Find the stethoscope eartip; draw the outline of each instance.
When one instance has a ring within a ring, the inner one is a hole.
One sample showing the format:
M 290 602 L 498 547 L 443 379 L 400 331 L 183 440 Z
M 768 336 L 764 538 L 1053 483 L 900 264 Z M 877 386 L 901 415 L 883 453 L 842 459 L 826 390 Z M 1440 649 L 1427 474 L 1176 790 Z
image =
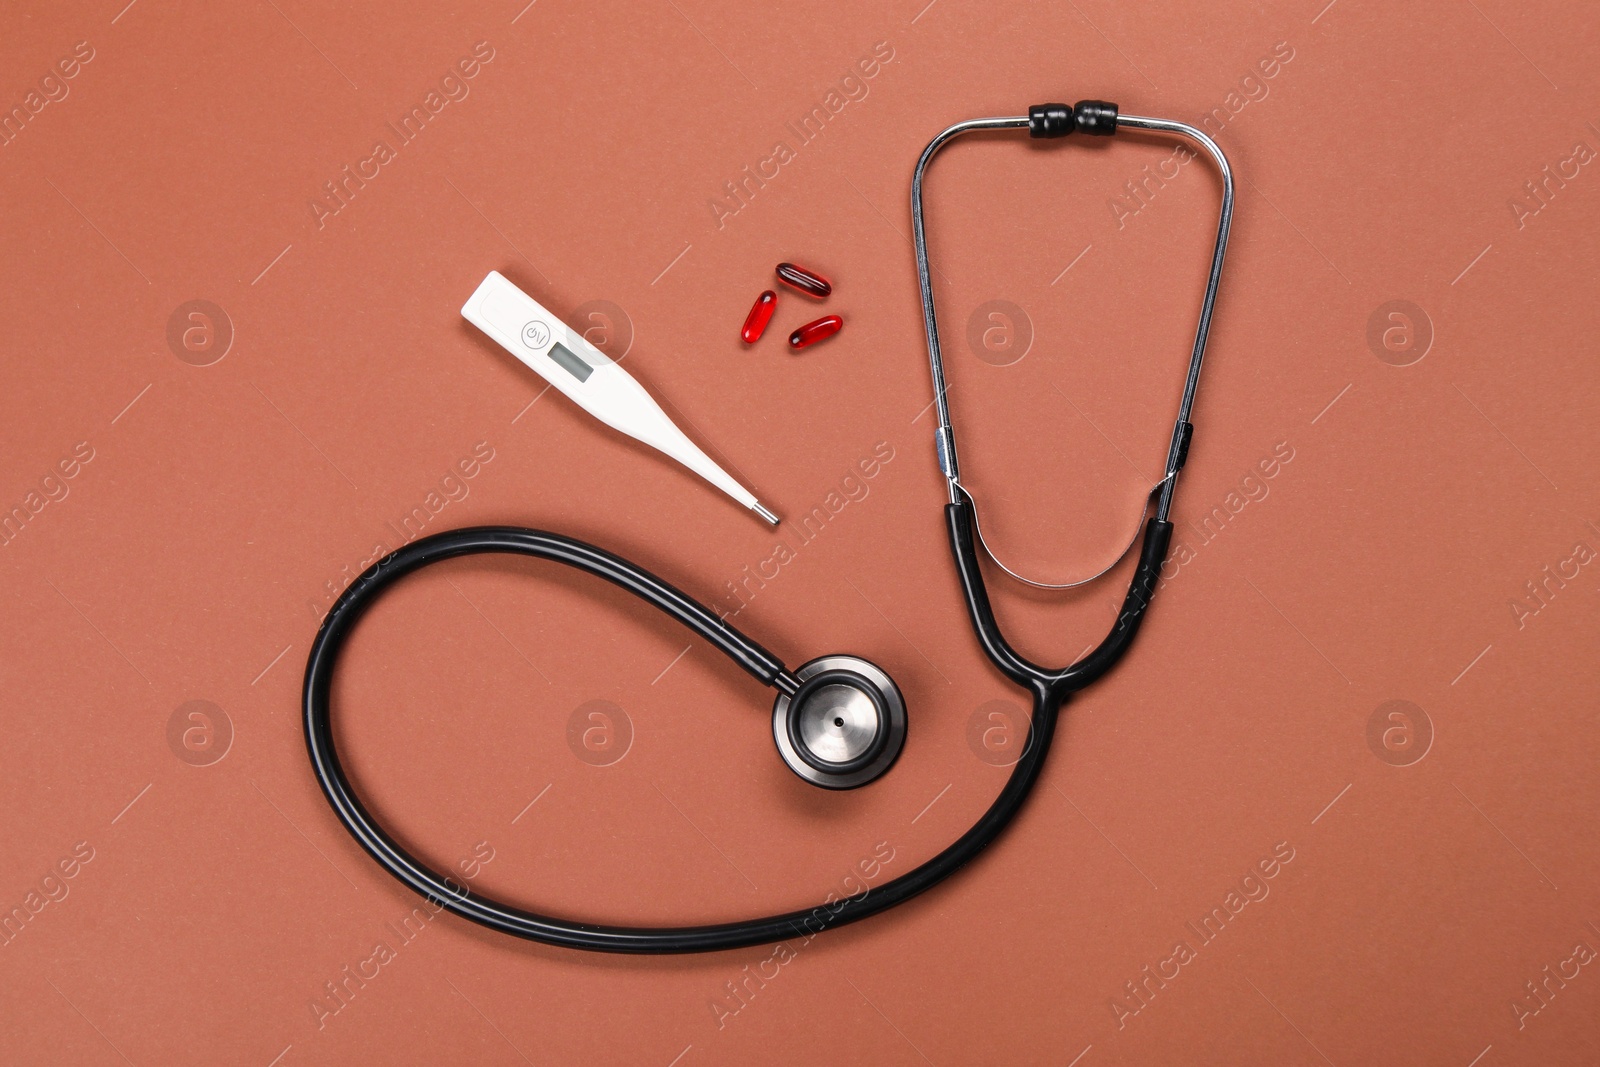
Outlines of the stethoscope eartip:
M 906 731 L 906 714 L 903 699 L 893 680 L 875 664 L 851 655 L 829 655 L 807 662 L 794 673 L 801 684 L 793 694 L 780 694 L 773 708 L 773 734 L 781 757 L 792 771 L 812 784 L 831 789 L 853 789 L 873 781 L 889 769 L 903 748 Z

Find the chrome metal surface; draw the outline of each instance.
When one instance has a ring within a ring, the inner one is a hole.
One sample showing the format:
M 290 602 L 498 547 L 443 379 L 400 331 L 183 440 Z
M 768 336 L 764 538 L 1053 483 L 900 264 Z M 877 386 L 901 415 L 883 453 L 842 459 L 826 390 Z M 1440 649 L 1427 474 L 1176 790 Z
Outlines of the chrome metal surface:
M 1159 521 L 1167 521 L 1175 488 L 1183 425 L 1188 422 L 1195 397 L 1228 242 L 1234 205 L 1234 181 L 1228 160 L 1218 145 L 1202 131 L 1185 123 L 1147 117 L 1119 115 L 1118 126 L 1180 135 L 1196 142 L 1206 150 L 1216 165 L 1223 180 L 1223 190 L 1216 241 L 1183 393 L 1169 450 L 1165 476 L 1155 516 Z
M 907 723 L 904 703 L 898 688 L 885 672 L 870 662 L 850 655 L 829 655 L 811 661 L 797 669 L 794 676 L 803 684 L 824 672 L 846 671 L 874 690 L 877 701 L 853 684 L 828 682 L 805 694 L 791 716 L 791 697 L 785 693 L 775 700 L 772 723 L 774 740 L 786 765 L 807 782 L 832 789 L 849 789 L 864 785 L 880 776 L 893 764 L 904 744 Z M 847 767 L 880 744 L 876 755 L 864 766 L 834 772 L 810 763 L 796 748 L 797 740 L 819 764 L 835 763 Z
M 812 692 L 795 714 L 794 729 L 796 740 L 821 762 L 846 765 L 867 753 L 880 733 L 879 715 L 874 701 L 860 688 L 844 684 L 828 684 Z
M 932 139 L 921 154 L 914 170 L 911 198 L 914 243 L 937 421 L 935 439 L 941 473 L 946 477 L 949 503 L 959 503 L 964 496 L 976 510 L 976 499 L 960 479 L 955 437 L 951 421 L 925 230 L 923 188 L 926 169 L 934 156 L 954 138 L 974 131 L 1024 129 L 1030 124 L 1025 116 L 973 119 L 948 127 Z M 1217 235 L 1184 387 L 1170 441 L 1164 476 L 1150 491 L 1158 495 L 1154 518 L 1168 522 L 1176 482 L 1185 424 L 1190 420 L 1230 231 L 1234 202 L 1234 180 L 1225 154 L 1205 132 L 1182 122 L 1120 114 L 1116 128 L 1180 135 L 1202 146 L 1214 162 L 1224 182 Z M 1008 575 L 1030 585 L 1047 589 L 1062 589 L 1082 585 L 1108 571 L 1128 553 L 1126 547 L 1110 565 L 1091 577 L 1067 583 L 1045 583 L 1026 578 L 1000 562 L 978 531 L 984 552 Z
M 999 130 L 1028 127 L 1027 116 L 1013 116 L 970 120 L 950 126 L 939 134 L 928 144 L 919 158 L 914 171 L 911 197 L 913 217 L 914 243 L 931 368 L 934 381 L 937 423 L 942 432 L 941 468 L 947 478 L 950 503 L 958 502 L 958 466 L 953 435 L 949 431 L 949 416 L 941 351 L 938 334 L 934 297 L 925 240 L 922 189 L 924 171 L 936 153 L 957 136 L 980 130 Z

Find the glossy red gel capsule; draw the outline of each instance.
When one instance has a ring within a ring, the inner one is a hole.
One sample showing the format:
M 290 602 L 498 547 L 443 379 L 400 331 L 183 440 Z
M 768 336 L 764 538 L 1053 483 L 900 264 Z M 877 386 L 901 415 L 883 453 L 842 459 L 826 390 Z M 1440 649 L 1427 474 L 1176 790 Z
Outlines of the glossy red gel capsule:
M 754 344 L 763 334 L 773 316 L 777 302 L 777 294 L 771 290 L 766 290 L 760 294 L 751 309 L 744 323 L 741 333 L 743 341 L 748 344 Z
M 831 283 L 821 275 L 792 263 L 785 262 L 777 265 L 776 272 L 781 281 L 809 295 L 819 298 L 827 297 L 831 292 Z
M 799 350 L 833 336 L 842 329 L 843 319 L 836 315 L 829 315 L 805 324 L 792 333 L 789 339 L 789 344 L 792 349 Z

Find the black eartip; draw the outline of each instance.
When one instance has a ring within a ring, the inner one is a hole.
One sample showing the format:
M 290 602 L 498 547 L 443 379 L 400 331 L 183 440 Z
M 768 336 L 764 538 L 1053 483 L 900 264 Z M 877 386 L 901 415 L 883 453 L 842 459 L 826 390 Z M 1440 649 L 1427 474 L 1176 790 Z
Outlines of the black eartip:
M 1116 104 L 1103 101 L 1085 100 L 1073 105 L 1050 103 L 1030 106 L 1028 114 L 1030 136 L 1036 138 L 1057 138 L 1067 136 L 1076 130 L 1088 135 L 1109 136 L 1116 131 L 1118 108 Z
M 1073 116 L 1077 129 L 1086 134 L 1101 136 L 1109 136 L 1116 132 L 1118 113 L 1118 105 L 1109 102 L 1092 100 L 1079 101 L 1074 107 Z
M 1054 138 L 1069 135 L 1075 128 L 1072 106 L 1066 104 L 1056 103 L 1031 105 L 1028 112 L 1030 136 L 1034 138 Z

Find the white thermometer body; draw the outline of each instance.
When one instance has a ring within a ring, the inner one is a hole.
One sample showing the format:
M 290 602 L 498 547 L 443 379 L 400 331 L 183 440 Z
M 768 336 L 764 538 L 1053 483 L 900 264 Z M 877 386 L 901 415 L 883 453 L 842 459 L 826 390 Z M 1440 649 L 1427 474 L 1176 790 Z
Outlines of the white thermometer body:
M 491 272 L 463 306 L 461 315 L 597 419 L 673 458 L 773 525 L 780 520 L 679 430 L 646 390 L 629 374 L 561 320 L 498 273 Z

